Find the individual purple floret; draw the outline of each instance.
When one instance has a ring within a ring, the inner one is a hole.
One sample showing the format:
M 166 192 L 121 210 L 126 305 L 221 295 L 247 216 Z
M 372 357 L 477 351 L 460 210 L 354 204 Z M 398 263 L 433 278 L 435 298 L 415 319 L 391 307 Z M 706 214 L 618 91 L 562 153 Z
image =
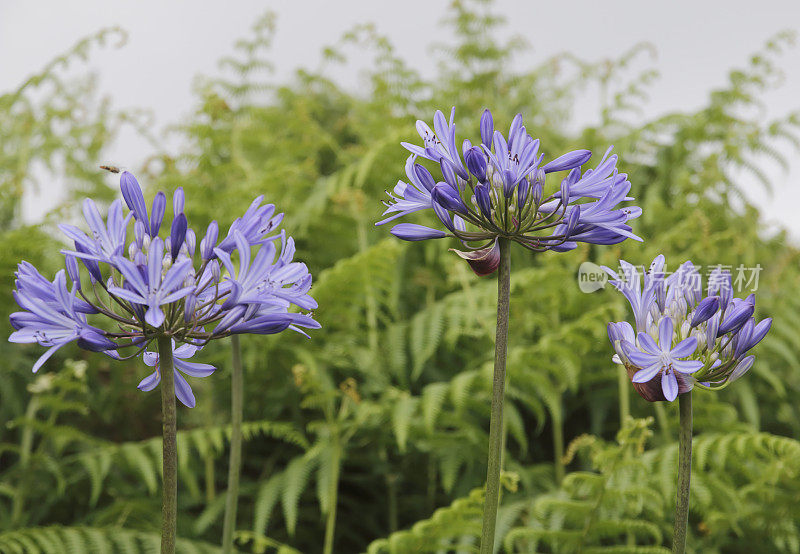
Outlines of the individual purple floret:
M 176 397 L 186 406 L 192 409 L 195 405 L 195 398 L 191 388 L 181 373 L 200 378 L 209 376 L 217 369 L 212 365 L 186 361 L 202 348 L 191 344 L 182 344 L 176 348 L 173 340 L 173 357 Z M 158 363 L 159 357 L 157 352 L 145 351 L 143 355 L 143 360 L 146 365 L 154 368 L 153 373 L 146 377 L 139 383 L 138 388 L 143 391 L 152 391 L 161 381 L 160 370 Z
M 772 319 L 767 318 L 757 323 L 754 318 L 755 298 L 753 294 L 744 299 L 734 298 L 730 273 L 720 268 L 714 269 L 709 276 L 707 296 L 703 298 L 700 274 L 690 261 L 685 262 L 669 277 L 665 278 L 665 259 L 661 254 L 652 263 L 642 282 L 638 268 L 624 261 L 620 262 L 622 274 L 604 267 L 611 277 L 610 281 L 628 300 L 633 310 L 636 330 L 627 322 L 608 323 L 608 334 L 617 354 L 612 359 L 625 366 L 637 392 L 648 401 L 674 400 L 678 394 L 690 391 L 696 386 L 710 390 L 719 390 L 740 377 L 752 367 L 755 358 L 747 353 L 764 338 L 771 327 Z
M 539 140 L 528 135 L 520 113 L 513 119 L 507 137 L 495 129 L 492 114 L 486 109 L 480 123 L 481 143 L 475 146 L 468 140 L 463 141 L 461 151 L 457 148 L 453 108 L 448 122 L 441 110 L 435 113 L 433 131 L 425 122 L 417 121 L 417 130 L 423 142 L 423 146 L 401 143 L 411 154 L 405 165 L 407 182 L 400 180 L 389 195 L 381 225 L 422 210 L 432 209 L 443 229 L 408 223 L 397 224 L 390 230 L 397 238 L 410 241 L 455 237 L 474 248 L 455 252 L 469 262 L 475 272 L 482 275 L 492 273 L 499 263 L 497 237 L 508 238 L 536 252 L 572 250 L 581 242 L 599 244 L 616 244 L 628 238 L 640 240 L 627 222 L 641 215 L 640 207 L 618 205 L 633 199 L 627 196 L 631 186 L 626 175 L 616 170 L 617 157 L 608 150 L 596 168 L 582 172 L 580 168 L 593 154 L 587 150 L 575 150 L 545 162 Z M 547 174 L 568 171 L 557 190 L 545 194 Z M 422 164 L 422 160 L 430 160 L 434 173 Z
M 257 198 L 243 216 L 234 221 L 225 239 L 218 243 L 219 227 L 215 221 L 208 227 L 197 249 L 195 232 L 188 226 L 183 189 L 178 189 L 173 196 L 173 220 L 164 226 L 167 199 L 165 193 L 156 193 L 149 215 L 141 188 L 132 174 L 123 172 L 119 181 L 128 214 L 119 199 L 112 203 L 105 222 L 93 201 L 86 199 L 82 209 L 90 233 L 68 224 L 60 227 L 74 245 L 74 250 L 64 250 L 66 270 L 59 271 L 52 283 L 24 260 L 17 269 L 15 298 L 22 310 L 10 316 L 15 331 L 8 339 L 13 342 L 37 343 L 48 348 L 33 367 L 36 372 L 55 351 L 74 340 L 82 348 L 120 358 L 119 350 L 135 349 L 128 357 L 144 354 L 144 362 L 157 370 L 139 384 L 140 390 L 152 390 L 160 381 L 157 353 L 145 350 L 155 338 L 171 337 L 173 345 L 176 396 L 187 406 L 194 407 L 194 395 L 181 372 L 194 377 L 208 376 L 215 368 L 187 360 L 210 340 L 243 333 L 270 334 L 289 329 L 305 334 L 302 328 L 320 328 L 312 316 L 291 311 L 294 306 L 302 310 L 316 309 L 316 303 L 309 295 L 312 279 L 305 264 L 294 262 L 294 241 L 276 230 L 282 218 L 271 204 L 262 205 L 262 197 Z M 79 259 L 88 274 L 90 286 L 82 286 Z M 166 228 L 168 236 L 161 238 L 158 233 Z M 89 324 L 87 314 L 98 321 Z M 253 259 L 250 250 L 259 248 Z

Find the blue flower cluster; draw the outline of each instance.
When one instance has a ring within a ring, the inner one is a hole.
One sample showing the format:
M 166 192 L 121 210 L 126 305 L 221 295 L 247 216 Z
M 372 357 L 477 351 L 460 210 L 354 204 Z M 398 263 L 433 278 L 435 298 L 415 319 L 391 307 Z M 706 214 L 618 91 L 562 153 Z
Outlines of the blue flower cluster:
M 507 138 L 494 125 L 492 114 L 486 109 L 480 121 L 481 142 L 476 146 L 466 139 L 458 149 L 456 140 L 453 108 L 448 122 L 441 110 L 435 113 L 433 130 L 423 121 L 417 121 L 417 130 L 423 142 L 422 146 L 402 143 L 411 153 L 404 168 L 409 182 L 399 181 L 390 195 L 381 225 L 420 210 L 432 209 L 445 230 L 408 223 L 396 224 L 390 232 L 402 240 L 415 241 L 453 236 L 465 243 L 485 243 L 458 254 L 468 260 L 478 274 L 492 273 L 500 262 L 496 237 L 506 237 L 536 252 L 572 250 L 581 242 L 599 244 L 616 244 L 628 238 L 639 240 L 627 222 L 641 215 L 641 209 L 634 206 L 618 207 L 619 203 L 634 200 L 627 195 L 631 187 L 626 174 L 617 172 L 617 155 L 610 155 L 611 147 L 596 167 L 582 172 L 581 167 L 593 156 L 589 150 L 576 150 L 544 163 L 544 154 L 539 153 L 540 142 L 528 134 L 519 113 L 512 121 Z M 546 180 L 547 174 L 567 171 L 559 186 L 548 194 Z M 440 178 L 436 178 L 418 159 L 429 160 L 438 164 Z
M 319 328 L 319 324 L 308 314 L 290 312 L 292 306 L 311 311 L 318 305 L 308 294 L 313 280 L 305 264 L 293 261 L 295 250 L 293 239 L 278 230 L 283 214 L 276 214 L 274 204 L 262 205 L 263 197 L 256 198 L 244 215 L 233 222 L 225 238 L 219 242 L 219 225 L 212 221 L 198 247 L 196 234 L 188 225 L 182 188 L 172 196 L 173 217 L 167 236 L 159 237 L 167 206 L 166 194 L 157 192 L 149 212 L 141 189 L 133 174 L 123 172 L 119 181 L 127 212 L 120 200 L 113 201 L 104 222 L 93 200 L 85 199 L 82 210 L 90 233 L 68 224 L 59 227 L 74 244 L 74 250 L 63 250 L 66 266 L 50 281 L 28 262 L 19 263 L 13 296 L 22 310 L 9 316 L 15 330 L 8 340 L 19 343 L 36 343 L 49 348 L 33 366 L 34 373 L 60 348 L 74 340 L 79 347 L 121 360 L 120 349 L 137 349 L 130 357 L 144 353 L 144 362 L 157 369 L 138 386 L 143 390 L 151 390 L 160 382 L 157 354 L 145 350 L 157 336 L 171 336 L 174 343 L 176 394 L 181 402 L 193 408 L 195 402 L 191 389 L 179 371 L 199 378 L 213 373 L 213 366 L 185 361 L 211 340 L 239 333 L 272 334 L 288 329 Z M 90 324 L 86 316 L 95 316 L 107 324 Z
M 652 263 L 642 282 L 638 268 L 621 260 L 622 275 L 604 266 L 613 284 L 626 298 L 632 307 L 636 330 L 627 322 L 608 323 L 608 334 L 616 352 L 613 361 L 625 365 L 637 391 L 648 401 L 674 400 L 678 395 L 698 387 L 718 391 L 743 375 L 752 367 L 755 357 L 747 353 L 767 335 L 772 323 L 771 317 L 758 322 L 754 319 L 755 299 L 753 293 L 744 299 L 734 298 L 730 271 L 715 268 L 709 276 L 706 297 L 702 293 L 701 276 L 691 261 L 685 262 L 672 274 L 665 278 L 665 259 L 661 254 Z

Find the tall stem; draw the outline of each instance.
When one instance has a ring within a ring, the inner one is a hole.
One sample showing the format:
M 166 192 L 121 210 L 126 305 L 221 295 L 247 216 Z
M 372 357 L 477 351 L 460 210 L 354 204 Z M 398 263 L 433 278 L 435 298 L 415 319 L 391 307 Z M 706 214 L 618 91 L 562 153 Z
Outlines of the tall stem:
M 510 295 L 510 241 L 505 238 L 499 238 L 500 262 L 498 270 L 498 298 L 495 354 L 489 440 L 488 464 L 480 554 L 489 554 L 493 553 L 495 531 L 499 499 L 503 416 L 503 405 L 507 348 Z
M 159 367 L 161 375 L 162 417 L 163 452 L 163 484 L 161 554 L 173 554 L 175 549 L 177 506 L 177 451 L 176 428 L 176 410 L 172 345 L 172 338 L 164 335 L 158 337 Z
M 618 380 L 619 396 L 620 418 L 620 428 L 624 427 L 626 421 L 630 414 L 630 401 L 629 390 L 631 386 L 627 373 L 626 367 L 623 365 L 618 365 Z
M 673 543 L 673 554 L 683 554 L 685 550 L 690 492 L 691 464 L 692 436 L 692 415 L 691 392 L 687 392 L 679 395 L 680 430 L 679 439 L 678 477 L 677 496 Z
M 339 440 L 338 431 L 334 431 L 337 433 L 333 436 L 334 444 L 331 463 L 332 464 L 331 477 L 329 485 L 328 496 L 329 507 L 326 521 L 323 554 L 333 554 L 338 497 L 338 492 L 339 478 L 341 459 L 341 448 Z
M 563 480 L 565 475 L 564 456 L 564 442 L 563 419 L 563 403 L 559 393 L 557 408 L 551 415 L 553 430 L 554 466 L 554 472 L 556 484 L 560 485 Z
M 14 494 L 11 523 L 13 529 L 20 525 L 24 510 L 26 489 L 29 481 L 29 473 L 27 469 L 33 447 L 34 433 L 34 429 L 32 422 L 38 409 L 39 403 L 39 397 L 33 396 L 29 402 L 25 415 L 24 429 L 21 436 L 20 449 L 19 465 L 22 470 L 21 476 Z
M 222 547 L 223 553 L 228 554 L 233 551 L 233 535 L 235 530 L 241 460 L 243 405 L 243 381 L 240 344 L 238 335 L 231 335 L 232 357 L 231 408 L 231 437 L 229 463 L 228 484 L 224 518 Z

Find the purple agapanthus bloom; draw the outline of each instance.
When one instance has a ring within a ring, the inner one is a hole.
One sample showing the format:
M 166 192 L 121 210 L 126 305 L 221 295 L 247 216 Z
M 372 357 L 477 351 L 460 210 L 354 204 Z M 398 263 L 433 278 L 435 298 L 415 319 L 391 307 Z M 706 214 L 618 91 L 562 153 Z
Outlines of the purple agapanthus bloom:
M 739 378 L 752 367 L 755 358 L 747 353 L 765 337 L 771 326 L 771 317 L 757 323 L 753 316 L 755 305 L 754 294 L 742 299 L 734 298 L 730 273 L 720 268 L 713 269 L 709 277 L 707 295 L 703 297 L 701 276 L 690 260 L 680 265 L 675 272 L 665 279 L 665 258 L 659 255 L 651 264 L 642 281 L 638 268 L 624 261 L 620 262 L 622 275 L 606 267 L 612 283 L 628 300 L 633 310 L 636 330 L 627 322 L 608 323 L 608 334 L 617 354 L 613 358 L 616 363 L 624 364 L 635 388 L 648 401 L 674 400 L 678 394 L 692 390 L 695 386 L 717 391 Z
M 90 233 L 68 224 L 60 227 L 74 244 L 74 250 L 64 250 L 66 269 L 59 272 L 51 283 L 26 261 L 19 264 L 14 296 L 22 311 L 10 315 L 14 329 L 10 342 L 38 343 L 49 348 L 34 365 L 35 372 L 55 351 L 74 340 L 83 349 L 101 352 L 119 360 L 119 350 L 136 349 L 130 357 L 143 354 L 146 365 L 157 366 L 157 354 L 145 350 L 156 337 L 172 337 L 176 372 L 176 396 L 187 406 L 194 407 L 194 396 L 182 373 L 199 378 L 214 372 L 212 366 L 186 361 L 208 341 L 241 333 L 270 334 L 289 329 L 305 334 L 302 328 L 319 328 L 319 324 L 308 314 L 292 312 L 293 307 L 308 311 L 317 307 L 309 294 L 312 278 L 304 264 L 293 261 L 295 243 L 282 232 L 275 233 L 284 214 L 275 214 L 275 207 L 257 198 L 243 216 L 234 221 L 225 239 L 218 243 L 219 227 L 215 221 L 209 226 L 197 250 L 196 233 L 188 226 L 183 189 L 178 189 L 173 196 L 173 218 L 171 224 L 163 225 L 167 202 L 165 194 L 157 192 L 149 213 L 139 184 L 131 173 L 123 172 L 119 184 L 129 212 L 125 215 L 122 201 L 112 202 L 105 222 L 93 201 L 86 199 L 83 211 Z M 152 390 L 161 380 L 157 369 L 140 383 L 141 390 Z M 82 262 L 92 284 L 84 291 L 78 259 Z M 87 314 L 98 320 L 96 325 L 88 323 Z M 159 237 L 160 230 L 168 229 L 168 237 Z M 232 255 L 238 259 L 238 272 L 234 268 Z M 251 248 L 260 248 L 253 260 Z
M 628 223 L 642 213 L 636 206 L 618 206 L 633 199 L 627 195 L 631 186 L 626 175 L 616 170 L 617 157 L 608 150 L 596 168 L 582 172 L 581 167 L 593 155 L 587 150 L 574 150 L 545 163 L 539 140 L 528 135 L 520 113 L 513 119 L 507 137 L 495 129 L 492 114 L 486 109 L 480 123 L 481 144 L 475 145 L 464 139 L 461 149 L 457 148 L 453 108 L 448 122 L 441 110 L 435 113 L 433 131 L 425 122 L 417 121 L 417 129 L 424 146 L 401 143 L 411 154 L 404 167 L 408 182 L 400 180 L 389 195 L 381 225 L 421 210 L 432 209 L 444 230 L 408 223 L 396 224 L 390 232 L 401 239 L 411 241 L 456 237 L 471 249 L 455 252 L 469 262 L 475 272 L 482 275 L 493 273 L 499 262 L 497 237 L 509 238 L 535 252 L 572 250 L 581 242 L 599 244 L 616 244 L 628 238 L 639 240 Z M 568 171 L 557 190 L 545 193 L 547 174 Z M 428 160 L 439 164 L 434 173 L 417 161 Z

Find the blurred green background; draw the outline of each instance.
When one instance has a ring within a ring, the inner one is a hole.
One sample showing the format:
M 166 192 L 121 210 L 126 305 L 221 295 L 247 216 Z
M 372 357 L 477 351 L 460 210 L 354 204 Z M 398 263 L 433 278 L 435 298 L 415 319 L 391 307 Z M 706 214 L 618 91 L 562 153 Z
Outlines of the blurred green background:
M 357 26 L 324 52 L 320 70 L 299 70 L 285 81 L 264 80 L 277 20 L 269 12 L 256 22 L 218 76 L 197 81 L 192 114 L 169 131 L 182 147 L 159 150 L 135 170 L 150 200 L 157 190 L 185 189 L 190 226 L 203 230 L 209 221 L 232 222 L 259 193 L 287 214 L 283 224 L 316 279 L 311 293 L 320 303 L 314 317 L 324 326 L 308 340 L 298 336 L 245 337 L 245 440 L 237 538 L 241 552 L 321 552 L 326 533 L 333 534 L 336 552 L 472 552 L 477 548 L 487 443 L 496 286 L 492 278 L 478 278 L 440 241 L 403 244 L 375 226 L 386 191 L 405 175 L 403 140 L 415 142 L 414 122 L 455 105 L 460 138 L 478 136 L 478 115 L 488 106 L 503 129 L 519 111 L 548 154 L 587 147 L 599 155 L 612 143 L 644 214 L 633 228 L 646 242 L 541 255 L 514 249 L 504 482 L 497 549 L 504 552 L 668 553 L 674 505 L 678 406 L 647 403 L 631 392 L 632 421 L 620 422 L 618 378 L 605 323 L 628 318 L 628 306 L 613 290 L 582 294 L 577 285 L 577 267 L 586 260 L 615 267 L 619 257 L 643 265 L 662 252 L 673 268 L 688 258 L 700 265 L 760 266 L 757 316 L 775 318 L 749 375 L 720 394 L 695 393 L 695 452 L 688 548 L 703 553 L 800 552 L 800 363 L 796 346 L 800 340 L 800 253 L 783 230 L 767 229 L 742 187 L 771 188 L 770 169 L 785 167 L 800 147 L 797 113 L 765 118 L 762 99 L 779 79 L 781 53 L 792 45 L 793 34 L 779 34 L 738 65 L 700 108 L 647 119 L 643 114 L 657 69 L 645 44 L 600 63 L 565 54 L 512 70 L 511 58 L 524 49 L 486 1 L 452 2 L 444 23 L 456 40 L 436 50 L 441 64 L 435 79 L 424 78 L 372 25 Z M 156 552 L 160 519 L 160 408 L 158 395 L 138 392 L 136 385 L 148 371 L 139 360 L 121 362 L 65 347 L 35 376 L 29 370 L 42 348 L 3 343 L 0 385 L 0 552 Z M 121 39 L 119 30 L 104 30 L 82 41 L 16 88 L 0 95 L 0 302 L 4 315 L 13 312 L 13 273 L 19 260 L 29 260 L 51 277 L 63 264 L 56 222 L 79 219 L 78 202 L 87 195 L 107 204 L 119 193 L 99 166 L 122 127 L 151 136 L 145 113 L 119 109 L 97 93 L 94 77 L 73 68 Z M 208 346 L 197 359 L 220 368 L 212 377 L 192 382 L 199 405 L 179 411 L 179 551 L 213 552 L 220 541 L 227 465 L 230 349 L 226 341 Z M 35 225 L 25 224 L 20 212 L 23 196 L 54 174 L 66 187 L 66 201 Z M 354 51 L 371 56 L 360 90 L 355 93 L 328 77 Z M 601 93 L 595 124 L 575 129 L 567 123 L 588 88 Z M 431 222 L 429 213 L 408 220 Z

